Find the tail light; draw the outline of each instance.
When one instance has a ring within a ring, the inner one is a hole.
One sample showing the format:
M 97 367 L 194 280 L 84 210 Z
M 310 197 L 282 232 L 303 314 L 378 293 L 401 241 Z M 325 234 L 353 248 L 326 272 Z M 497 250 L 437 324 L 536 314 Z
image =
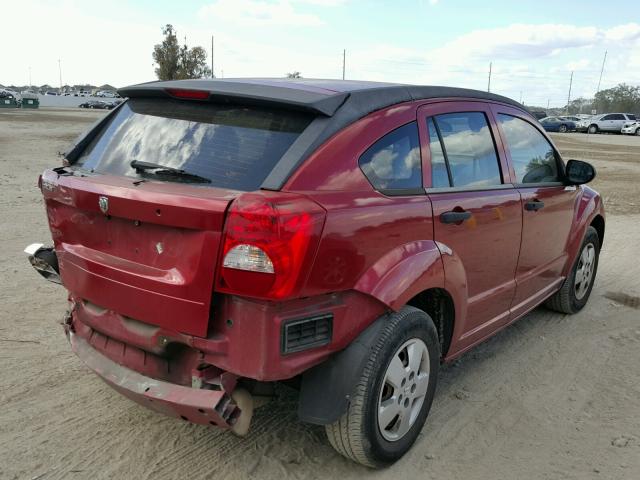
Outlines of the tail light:
M 305 272 L 309 271 L 319 240 L 326 212 L 317 204 L 305 197 L 299 195 L 279 192 L 244 193 L 232 203 L 226 217 L 221 270 L 218 290 L 228 293 L 268 299 L 281 299 L 294 295 L 306 279 Z

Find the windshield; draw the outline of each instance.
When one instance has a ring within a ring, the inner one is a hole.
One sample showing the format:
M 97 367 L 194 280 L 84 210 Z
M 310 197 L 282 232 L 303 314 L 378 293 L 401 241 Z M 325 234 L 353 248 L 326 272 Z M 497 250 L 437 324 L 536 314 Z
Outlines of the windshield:
M 257 190 L 279 160 L 313 119 L 310 115 L 291 111 L 265 108 L 232 106 L 171 100 L 147 99 L 131 99 L 125 103 L 109 122 L 87 147 L 74 165 L 93 172 L 149 178 L 148 174 L 138 172 L 130 166 L 132 161 L 153 163 L 202 177 L 211 181 L 204 185 L 246 191 Z M 172 178 L 162 177 L 165 182 Z

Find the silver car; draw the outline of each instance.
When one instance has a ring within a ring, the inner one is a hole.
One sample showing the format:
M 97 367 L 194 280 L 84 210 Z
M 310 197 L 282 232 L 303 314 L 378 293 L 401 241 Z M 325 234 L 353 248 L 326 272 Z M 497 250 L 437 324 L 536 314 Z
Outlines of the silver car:
M 637 120 L 636 119 L 635 115 L 626 113 L 609 113 L 594 117 L 590 121 L 587 131 L 592 134 L 602 132 L 613 132 L 620 133 L 623 127 L 627 124 Z
M 640 136 L 640 121 L 635 121 L 635 122 L 624 124 L 626 125 L 622 128 L 621 133 L 625 134 L 634 135 Z

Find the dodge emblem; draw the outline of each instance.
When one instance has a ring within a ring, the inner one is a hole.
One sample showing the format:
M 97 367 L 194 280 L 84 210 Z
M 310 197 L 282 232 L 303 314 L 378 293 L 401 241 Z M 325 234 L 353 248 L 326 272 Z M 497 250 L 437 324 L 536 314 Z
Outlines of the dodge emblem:
M 102 212 L 102 213 L 106 214 L 109 208 L 109 203 L 108 198 L 104 196 L 100 196 L 98 201 L 99 207 Z

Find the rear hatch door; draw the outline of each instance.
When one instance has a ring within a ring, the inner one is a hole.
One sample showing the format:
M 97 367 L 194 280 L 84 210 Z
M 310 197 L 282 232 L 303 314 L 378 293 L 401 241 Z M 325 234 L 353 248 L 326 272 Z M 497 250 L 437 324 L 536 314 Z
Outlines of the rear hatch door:
M 210 316 L 213 285 L 226 210 L 230 202 L 244 191 L 256 190 L 311 120 L 308 114 L 254 107 L 217 106 L 209 103 L 158 99 L 130 99 L 100 129 L 74 164 L 64 170 L 45 171 L 41 183 L 63 283 L 76 297 L 93 304 L 95 308 L 110 310 L 131 318 L 179 332 L 200 336 L 206 336 Z M 133 163 L 156 164 L 159 168 L 135 169 Z

